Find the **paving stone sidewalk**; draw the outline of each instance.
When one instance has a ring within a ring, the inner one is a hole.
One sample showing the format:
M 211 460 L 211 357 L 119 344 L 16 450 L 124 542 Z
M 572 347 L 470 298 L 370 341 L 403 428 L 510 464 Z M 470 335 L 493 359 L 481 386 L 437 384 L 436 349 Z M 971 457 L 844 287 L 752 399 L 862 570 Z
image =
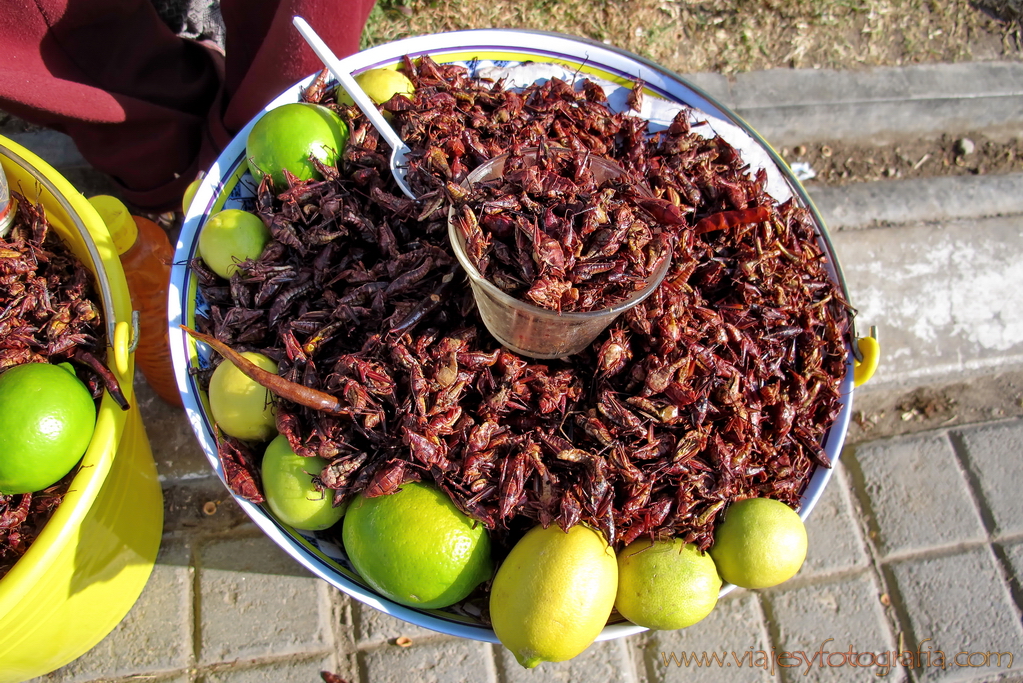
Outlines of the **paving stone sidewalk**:
M 733 591 L 705 621 L 682 631 L 650 633 L 595 644 L 572 661 L 525 671 L 499 646 L 452 638 L 409 625 L 356 602 L 304 570 L 251 523 L 212 474 L 182 413 L 167 409 L 141 381 L 138 395 L 164 488 L 167 519 L 162 547 L 152 578 L 128 617 L 90 653 L 39 680 L 66 683 L 319 681 L 320 670 L 333 671 L 349 682 L 680 681 L 914 681 L 1023 682 L 1023 416 L 943 424 L 876 439 L 855 424 L 829 485 L 809 520 L 810 550 L 801 574 L 780 587 L 763 591 Z M 872 386 L 902 392 L 933 381 L 978 381 L 1023 368 L 1023 273 L 1015 264 L 1022 258 L 1020 177 L 810 189 L 832 230 L 853 298 L 865 323 L 882 327 L 883 369 L 854 397 L 854 408 L 873 402 Z M 773 73 L 750 75 L 731 83 L 705 75 L 702 85 L 747 117 L 771 141 L 800 134 L 810 139 L 831 121 L 849 122 L 858 112 L 883 111 L 883 116 L 860 117 L 859 127 L 880 136 L 895 130 L 945 130 L 982 109 L 989 125 L 1023 131 L 1023 73 L 1016 64 L 895 70 L 857 74 Z M 794 132 L 783 111 L 752 106 L 770 91 L 775 99 L 799 105 L 804 127 Z M 57 141 L 52 153 L 63 155 L 70 174 L 80 174 L 83 193 L 94 180 Z M 1023 394 L 1015 392 L 1005 400 L 1019 406 Z M 952 296 L 965 286 L 974 298 Z M 942 311 L 925 303 L 948 300 Z

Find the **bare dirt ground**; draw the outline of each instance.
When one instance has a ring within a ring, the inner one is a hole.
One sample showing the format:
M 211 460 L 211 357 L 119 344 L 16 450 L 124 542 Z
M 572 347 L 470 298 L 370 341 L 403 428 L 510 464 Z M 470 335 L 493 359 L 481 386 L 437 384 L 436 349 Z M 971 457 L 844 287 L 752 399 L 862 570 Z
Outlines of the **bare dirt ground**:
M 998 136 L 994 139 L 979 131 L 945 133 L 935 138 L 914 138 L 902 140 L 895 144 L 876 145 L 868 144 L 852 144 L 836 141 L 785 148 L 779 151 L 789 164 L 800 162 L 808 164 L 815 174 L 806 184 L 836 185 L 883 180 L 962 175 L 987 175 L 1023 172 L 1023 130 L 1015 137 Z
M 846 438 L 848 444 L 942 428 L 954 428 L 958 426 L 1023 416 L 1023 371 L 1007 371 L 996 375 L 970 378 L 958 382 L 917 387 L 910 390 L 895 388 L 883 390 L 871 389 L 869 383 L 856 390 L 852 420 Z

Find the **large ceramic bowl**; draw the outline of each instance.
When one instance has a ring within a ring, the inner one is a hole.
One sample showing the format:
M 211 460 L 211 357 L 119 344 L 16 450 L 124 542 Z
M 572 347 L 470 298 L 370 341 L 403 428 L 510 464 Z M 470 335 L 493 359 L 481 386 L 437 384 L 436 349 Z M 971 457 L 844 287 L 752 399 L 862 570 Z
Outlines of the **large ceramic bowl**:
M 651 120 L 651 130 L 666 127 L 681 104 L 691 106 L 707 118 L 706 133 L 718 134 L 741 151 L 754 170 L 763 167 L 768 175 L 768 191 L 780 202 L 792 197 L 811 211 L 818 225 L 821 244 L 829 256 L 831 276 L 847 295 L 838 262 L 819 215 L 799 182 L 778 155 L 741 119 L 682 78 L 638 56 L 601 44 L 562 35 L 532 31 L 476 30 L 417 37 L 375 47 L 340 61 L 353 75 L 370 68 L 396 66 L 406 54 L 412 58 L 427 53 L 438 63 L 459 62 L 481 73 L 497 70 L 510 77 L 509 86 L 522 86 L 553 75 L 571 81 L 576 75 L 601 81 L 611 87 L 610 103 L 621 110 L 636 78 L 643 81 L 647 90 L 641 115 Z M 171 281 L 169 313 L 172 354 L 183 402 L 193 429 L 212 466 L 223 479 L 206 395 L 191 373 L 208 365 L 209 351 L 180 330 L 180 323 L 193 327 L 196 309 L 202 306 L 195 278 L 184 265 L 197 254 L 198 236 L 206 220 L 222 208 L 252 208 L 256 188 L 245 164 L 245 140 L 255 118 L 233 140 L 209 171 L 190 206 L 179 239 Z M 352 570 L 340 548 L 324 536 L 298 532 L 278 522 L 266 509 L 239 499 L 239 504 L 269 537 L 308 569 L 359 601 L 408 622 L 447 634 L 497 643 L 493 630 L 473 618 L 448 610 L 417 610 L 394 603 L 371 590 Z M 845 403 L 823 446 L 833 462 L 838 459 L 850 418 L 853 383 L 853 359 L 850 351 L 849 370 L 841 388 Z M 831 469 L 817 468 L 801 500 L 800 516 L 809 515 L 830 478 Z M 599 639 L 605 640 L 646 630 L 627 622 L 607 624 Z M 313 74 L 269 103 L 267 110 L 299 99 L 302 88 L 312 82 Z

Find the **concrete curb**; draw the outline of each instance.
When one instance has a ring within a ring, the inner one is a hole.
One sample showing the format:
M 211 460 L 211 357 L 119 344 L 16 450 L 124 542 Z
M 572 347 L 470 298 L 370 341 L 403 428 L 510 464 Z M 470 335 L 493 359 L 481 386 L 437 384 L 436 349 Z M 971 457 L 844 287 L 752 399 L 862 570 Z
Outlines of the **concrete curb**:
M 821 213 L 827 227 L 833 231 L 919 222 L 928 222 L 1015 215 L 1023 214 L 1023 173 L 1005 175 L 957 176 L 861 183 L 831 187 L 806 185 L 812 200 Z
M 1023 126 L 1023 62 L 982 62 L 865 69 L 861 71 L 813 70 L 770 70 L 740 74 L 732 78 L 710 72 L 683 76 L 736 112 L 776 147 L 832 139 L 871 139 L 879 144 L 897 136 L 938 134 L 942 132 L 1018 128 Z

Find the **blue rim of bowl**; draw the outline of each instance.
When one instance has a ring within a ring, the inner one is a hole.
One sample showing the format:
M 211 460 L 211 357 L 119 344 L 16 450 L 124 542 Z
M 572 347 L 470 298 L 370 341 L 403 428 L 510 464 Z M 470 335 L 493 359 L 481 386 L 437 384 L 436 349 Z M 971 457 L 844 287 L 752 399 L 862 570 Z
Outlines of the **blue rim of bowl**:
M 412 59 L 428 54 L 437 62 L 465 61 L 473 69 L 473 57 L 496 63 L 554 63 L 630 87 L 637 79 L 644 80 L 644 89 L 656 97 L 686 105 L 706 114 L 711 114 L 740 129 L 767 156 L 794 197 L 812 214 L 820 242 L 828 256 L 828 270 L 848 301 L 847 285 L 824 221 L 805 189 L 771 145 L 740 117 L 697 86 L 672 71 L 631 52 L 584 38 L 533 30 L 476 29 L 408 38 L 372 48 L 340 60 L 354 75 L 369 69 L 395 67 L 405 55 Z M 210 168 L 188 210 L 177 245 L 171 277 L 168 311 L 172 358 L 187 418 L 210 464 L 226 486 L 224 474 L 218 458 L 212 423 L 208 416 L 208 403 L 192 373 L 205 364 L 199 349 L 205 349 L 179 328 L 183 324 L 193 325 L 197 293 L 196 279 L 188 270 L 188 261 L 197 254 L 198 235 L 206 219 L 230 201 L 245 207 L 243 187 L 253 194 L 256 186 L 246 172 L 243 140 L 264 111 L 298 99 L 301 89 L 309 85 L 317 74 L 312 74 L 285 91 L 242 128 Z M 371 590 L 351 569 L 328 555 L 323 549 L 332 550 L 324 539 L 297 531 L 278 522 L 266 509 L 234 496 L 237 502 L 262 531 L 307 569 L 360 602 L 404 621 L 449 635 L 498 644 L 494 630 L 466 616 L 443 610 L 420 610 L 395 603 Z M 855 319 L 851 313 L 846 375 L 841 384 L 842 408 L 821 445 L 834 465 L 839 459 L 852 414 Z M 823 493 L 834 470 L 817 466 L 801 496 L 799 514 L 805 521 Z M 600 641 L 636 634 L 648 629 L 623 621 L 607 624 L 596 640 Z M 721 590 L 721 597 L 736 588 L 728 583 Z

